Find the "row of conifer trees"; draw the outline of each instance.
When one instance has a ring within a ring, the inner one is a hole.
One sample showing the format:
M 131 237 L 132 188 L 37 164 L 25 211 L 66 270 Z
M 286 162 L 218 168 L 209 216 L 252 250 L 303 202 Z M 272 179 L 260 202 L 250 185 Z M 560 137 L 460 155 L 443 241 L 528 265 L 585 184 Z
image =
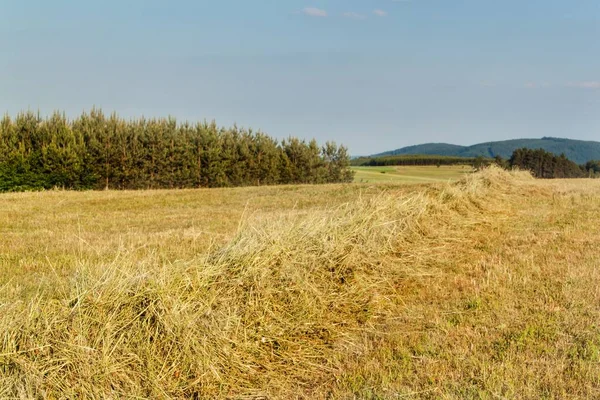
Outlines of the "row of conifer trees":
M 314 140 L 309 142 L 291 137 L 281 142 L 260 132 L 237 128 L 220 128 L 214 123 L 179 123 L 174 119 L 144 119 L 126 120 L 114 114 L 109 116 L 96 109 L 71 121 L 58 112 L 45 119 L 31 112 L 21 113 L 15 119 L 5 116 L 0 122 L 0 191 L 47 189 L 57 187 L 75 189 L 128 189 L 218 187 L 307 183 L 305 184 L 348 182 L 352 180 L 347 149 L 330 142 L 321 147 Z
M 362 157 L 351 160 L 351 165 L 356 166 L 414 166 L 469 165 L 478 166 L 491 164 L 493 160 L 488 158 L 478 157 L 471 157 L 449 156 L 437 155 L 417 154 L 415 155 L 409 154 L 403 155 L 380 156 L 370 157 Z
M 535 149 L 521 148 L 514 151 L 511 157 L 508 161 L 508 165 L 512 168 L 517 168 L 531 171 L 535 177 L 548 179 L 557 178 L 578 178 L 587 177 L 590 172 L 586 170 L 586 166 L 580 166 L 567 158 L 564 154 L 558 155 L 548 152 L 542 149 Z

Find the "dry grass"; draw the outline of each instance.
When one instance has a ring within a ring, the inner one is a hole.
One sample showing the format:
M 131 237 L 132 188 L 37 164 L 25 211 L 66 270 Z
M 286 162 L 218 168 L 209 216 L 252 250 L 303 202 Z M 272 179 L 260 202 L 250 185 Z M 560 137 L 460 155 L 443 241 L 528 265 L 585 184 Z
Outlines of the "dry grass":
M 600 185 L 590 181 L 535 182 L 528 175 L 490 169 L 449 185 L 410 188 L 345 186 L 242 189 L 235 190 L 132 193 L 53 193 L 0 196 L 2 233 L 11 239 L 0 245 L 3 285 L 0 290 L 0 397 L 35 398 L 365 398 L 587 398 L 600 396 L 599 261 L 597 216 L 600 209 Z

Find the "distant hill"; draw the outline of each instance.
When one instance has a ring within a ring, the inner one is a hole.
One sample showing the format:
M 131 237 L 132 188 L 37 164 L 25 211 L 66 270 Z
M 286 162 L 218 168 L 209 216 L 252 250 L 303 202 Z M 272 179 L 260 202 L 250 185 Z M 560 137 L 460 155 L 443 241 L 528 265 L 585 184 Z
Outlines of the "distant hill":
M 584 141 L 568 139 L 548 137 L 544 137 L 540 139 L 518 139 L 477 144 L 472 146 L 464 146 L 442 143 L 431 143 L 406 147 L 395 150 L 374 155 L 375 157 L 397 155 L 413 155 L 417 154 L 451 156 L 458 157 L 475 157 L 479 156 L 488 157 L 495 157 L 497 154 L 504 158 L 508 158 L 512 155 L 513 151 L 520 148 L 540 149 L 559 155 L 563 152 L 567 158 L 579 164 L 583 164 L 591 160 L 600 160 L 600 142 L 590 141 Z

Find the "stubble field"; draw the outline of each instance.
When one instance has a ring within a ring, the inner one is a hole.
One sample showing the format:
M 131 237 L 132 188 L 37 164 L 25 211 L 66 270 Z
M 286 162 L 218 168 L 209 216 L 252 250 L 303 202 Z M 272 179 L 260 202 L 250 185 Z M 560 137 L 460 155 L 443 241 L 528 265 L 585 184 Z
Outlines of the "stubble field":
M 538 181 L 523 173 L 509 173 L 492 168 L 451 183 L 407 185 L 401 183 L 137 192 L 51 192 L 0 194 L 0 398 L 307 398 L 364 399 L 428 398 L 591 398 L 600 397 L 600 262 L 600 182 L 593 180 Z

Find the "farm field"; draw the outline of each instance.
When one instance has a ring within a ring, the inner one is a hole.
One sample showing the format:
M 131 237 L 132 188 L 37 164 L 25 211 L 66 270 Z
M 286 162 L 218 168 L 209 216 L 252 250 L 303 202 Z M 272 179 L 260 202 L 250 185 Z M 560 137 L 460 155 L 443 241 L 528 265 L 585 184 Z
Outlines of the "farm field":
M 405 185 L 420 179 L 333 185 L 190 190 L 69 192 L 60 191 L 0 194 L 0 398 L 139 398 L 327 399 L 600 398 L 600 252 L 597 239 L 600 234 L 600 180 L 534 180 L 527 174 L 490 169 L 462 177 L 461 169 L 435 168 L 420 171 L 432 184 Z
M 0 287 L 10 281 L 24 291 L 36 291 L 40 283 L 48 283 L 53 286 L 56 275 L 67 277 L 83 262 L 98 263 L 117 262 L 123 256 L 145 259 L 150 256 L 155 262 L 168 263 L 192 259 L 231 240 L 245 224 L 271 218 L 275 219 L 289 215 L 305 215 L 311 212 L 338 206 L 361 196 L 372 197 L 393 188 L 404 191 L 420 189 L 402 186 L 381 187 L 370 185 L 300 185 L 218 189 L 119 191 L 58 191 L 0 194 Z
M 384 183 L 388 182 L 399 183 L 421 183 L 444 182 L 456 180 L 473 171 L 472 167 L 467 165 L 453 165 L 451 166 L 395 166 L 369 167 L 358 166 L 350 168 L 355 172 L 354 182 L 359 183 Z

